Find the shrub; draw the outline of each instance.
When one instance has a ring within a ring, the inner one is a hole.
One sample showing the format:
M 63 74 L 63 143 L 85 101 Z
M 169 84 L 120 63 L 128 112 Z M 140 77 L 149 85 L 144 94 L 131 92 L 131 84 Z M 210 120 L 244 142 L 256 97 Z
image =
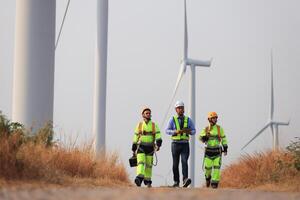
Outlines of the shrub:
M 94 155 L 92 145 L 86 146 L 81 148 L 73 146 L 65 149 L 62 144 L 53 142 L 53 129 L 50 123 L 33 134 L 26 132 L 23 125 L 8 121 L 5 116 L 0 113 L 0 178 L 7 180 L 17 180 L 26 181 L 30 180 L 43 181 L 47 183 L 64 184 L 75 184 L 79 182 L 84 184 L 84 181 L 94 185 L 121 184 L 125 185 L 129 183 L 127 171 L 123 165 L 119 160 L 117 154 L 102 153 L 100 157 L 96 159 Z M 83 182 L 79 180 L 84 180 Z

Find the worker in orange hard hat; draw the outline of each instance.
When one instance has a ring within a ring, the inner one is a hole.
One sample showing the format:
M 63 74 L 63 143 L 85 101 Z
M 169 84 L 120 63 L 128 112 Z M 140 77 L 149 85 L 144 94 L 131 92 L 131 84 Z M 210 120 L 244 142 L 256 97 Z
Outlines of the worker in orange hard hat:
M 223 129 L 221 126 L 217 125 L 217 122 L 218 116 L 216 112 L 209 112 L 207 118 L 208 116 L 209 125 L 201 131 L 199 139 L 204 143 L 206 144 L 204 160 L 205 171 L 206 185 L 208 187 L 217 188 L 220 180 L 221 157 L 223 151 L 225 156 L 227 155 L 227 151 L 228 147 L 227 140 Z

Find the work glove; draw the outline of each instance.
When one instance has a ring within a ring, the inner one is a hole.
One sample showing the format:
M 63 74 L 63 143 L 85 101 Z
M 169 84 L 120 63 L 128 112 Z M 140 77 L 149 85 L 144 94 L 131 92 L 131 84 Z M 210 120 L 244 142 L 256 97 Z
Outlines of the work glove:
M 159 148 L 162 144 L 162 139 L 157 139 L 156 142 L 156 144 Z
M 206 136 L 202 136 L 201 139 L 201 141 L 204 143 L 208 141 L 209 137 L 205 135 Z
M 223 150 L 225 157 L 227 155 L 227 151 L 228 147 L 227 145 L 225 146 L 223 146 Z
M 132 145 L 132 149 L 131 149 L 134 153 L 137 149 L 137 144 L 133 143 Z

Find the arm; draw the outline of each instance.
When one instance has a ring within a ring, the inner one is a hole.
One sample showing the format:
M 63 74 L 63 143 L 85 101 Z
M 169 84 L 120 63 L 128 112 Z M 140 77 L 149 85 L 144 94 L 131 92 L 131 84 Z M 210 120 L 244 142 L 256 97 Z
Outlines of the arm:
M 165 130 L 166 134 L 170 135 L 174 135 L 176 132 L 175 128 L 173 127 L 175 127 L 174 124 L 173 118 L 172 117 L 169 121 L 168 126 L 167 124 L 166 131 Z
M 228 145 L 226 136 L 224 132 L 223 128 L 220 129 L 221 141 L 225 155 L 227 154 Z
M 206 143 L 208 141 L 208 137 L 206 133 L 205 129 L 206 128 L 202 129 L 201 133 L 200 131 L 199 140 L 202 141 L 204 143 Z
M 158 151 L 160 147 L 161 147 L 162 143 L 161 133 L 159 128 L 156 124 L 155 126 L 156 126 L 155 130 L 156 129 L 155 139 L 157 147 L 158 147 Z
M 139 125 L 137 125 L 135 129 L 133 138 L 132 151 L 135 152 L 137 150 L 138 136 L 139 133 L 137 132 L 139 131 L 138 128 Z

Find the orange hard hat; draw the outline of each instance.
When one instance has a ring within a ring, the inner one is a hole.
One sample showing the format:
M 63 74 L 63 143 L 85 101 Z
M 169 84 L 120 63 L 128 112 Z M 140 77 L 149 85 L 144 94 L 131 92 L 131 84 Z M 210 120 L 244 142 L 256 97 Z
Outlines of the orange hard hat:
M 151 109 L 148 107 L 143 107 L 142 110 L 141 114 L 142 114 L 147 110 L 151 112 Z
M 209 112 L 208 115 L 209 120 L 210 119 L 214 117 L 218 117 L 217 113 L 215 112 Z

